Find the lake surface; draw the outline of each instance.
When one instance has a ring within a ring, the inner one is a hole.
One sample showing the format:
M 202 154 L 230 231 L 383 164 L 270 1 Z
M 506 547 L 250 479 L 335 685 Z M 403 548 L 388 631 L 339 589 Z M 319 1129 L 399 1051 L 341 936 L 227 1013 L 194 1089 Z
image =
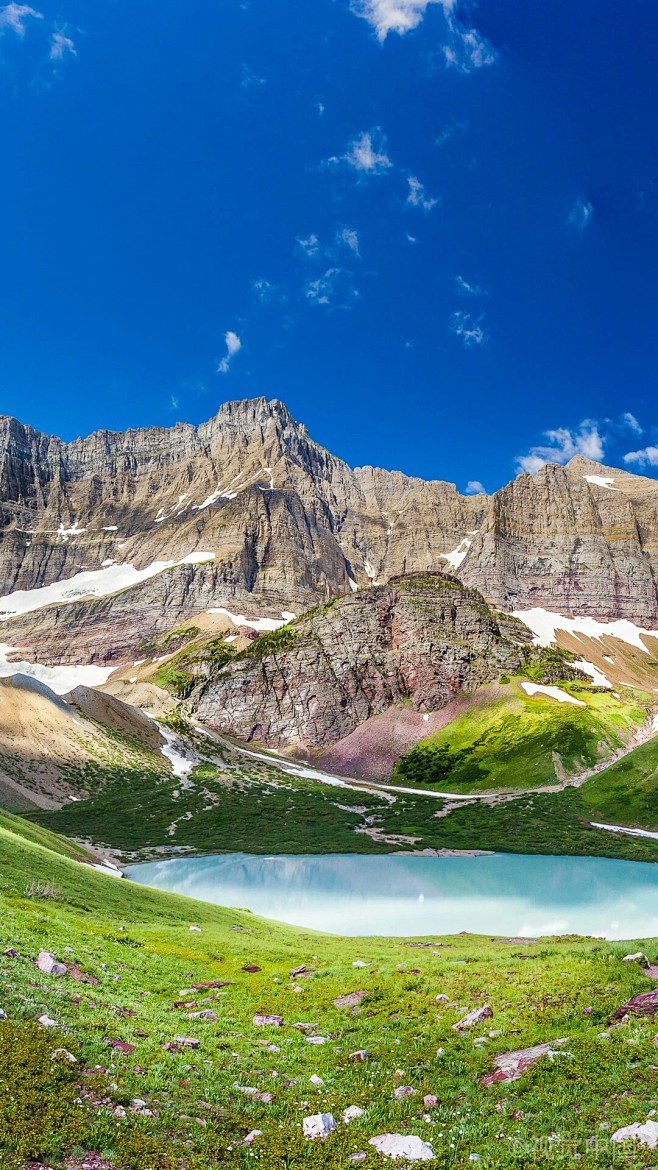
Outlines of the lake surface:
M 404 936 L 472 932 L 490 935 L 533 936 L 570 933 L 594 935 L 617 939 L 658 935 L 658 865 L 594 858 L 501 855 L 452 857 L 335 855 L 311 856 L 226 854 L 201 857 L 178 858 L 127 867 L 126 872 L 133 881 L 224 906 L 246 908 L 265 917 L 319 930 L 353 936 L 374 935 Z

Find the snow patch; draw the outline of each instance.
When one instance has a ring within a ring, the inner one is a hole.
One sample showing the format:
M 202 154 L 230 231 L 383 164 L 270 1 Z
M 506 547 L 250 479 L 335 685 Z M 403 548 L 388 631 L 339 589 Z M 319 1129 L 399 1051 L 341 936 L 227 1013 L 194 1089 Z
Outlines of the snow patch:
M 214 552 L 194 552 L 179 561 L 158 561 L 141 570 L 136 570 L 132 564 L 120 565 L 115 564 L 98 570 L 85 570 L 69 578 L 32 590 L 18 591 L 0 598 L 0 621 L 39 609 L 53 603 L 67 604 L 85 597 L 101 597 L 135 585 L 178 565 L 202 563 L 215 558 Z
M 583 659 L 573 662 L 574 666 L 590 676 L 594 685 L 607 688 L 612 690 L 612 685 L 603 672 L 593 664 Z
M 586 703 L 573 697 L 566 692 L 555 686 L 534 684 L 529 682 L 523 681 L 520 686 L 528 696 L 533 696 L 537 694 L 541 694 L 554 699 L 561 703 L 568 703 L 585 707 Z
M 647 654 L 651 653 L 641 640 L 642 636 L 658 637 L 658 631 L 645 629 L 636 625 L 627 619 L 619 619 L 607 623 L 588 616 L 567 617 L 555 612 L 551 612 L 539 607 L 523 611 L 514 611 L 512 615 L 529 627 L 535 635 L 536 643 L 541 646 L 549 646 L 555 641 L 556 631 L 561 630 L 568 633 L 579 634 L 590 638 L 601 639 L 605 634 L 638 648 Z
M 348 580 L 350 587 L 351 591 L 354 592 L 358 591 L 358 586 L 356 582 L 348 575 Z
M 110 526 L 106 526 L 102 528 L 103 531 L 110 532 L 114 532 L 118 531 L 118 526 L 114 525 Z
M 621 490 L 610 486 L 615 482 L 615 477 L 603 477 L 595 475 L 584 475 L 583 478 L 588 482 L 613 491 L 617 491 Z
M 61 539 L 65 542 L 67 542 L 69 537 L 73 536 L 74 537 L 83 533 L 86 531 L 86 526 L 81 528 L 78 527 L 77 522 L 74 522 L 72 527 L 68 528 L 65 528 L 63 523 L 60 523 L 56 533 L 57 537 Z
M 18 652 L 8 644 L 0 643 L 0 677 L 11 677 L 17 674 L 26 675 L 46 685 L 58 695 L 62 695 L 79 686 L 99 687 L 105 683 L 116 667 L 101 667 L 94 665 L 61 665 L 50 667 L 42 664 L 23 661 L 9 661 L 7 655 Z
M 615 833 L 621 833 L 639 837 L 654 839 L 658 839 L 658 832 L 654 832 L 640 829 L 616 826 L 612 825 L 591 822 L 592 827 Z
M 235 615 L 223 607 L 213 608 L 206 611 L 210 614 L 218 614 L 229 618 L 235 626 L 245 626 L 259 632 L 271 632 L 278 629 L 287 624 L 287 617 L 283 614 L 283 620 L 265 617 L 260 618 L 250 619 L 243 615 Z
M 465 536 L 458 546 L 451 552 L 443 554 L 439 554 L 442 558 L 448 561 L 453 569 L 457 569 L 466 556 L 473 542 Z
M 163 725 L 158 724 L 159 730 L 165 741 L 161 748 L 162 755 L 170 762 L 173 774 L 178 778 L 183 779 L 189 776 L 194 766 L 196 758 L 186 753 L 184 748 L 175 734 Z

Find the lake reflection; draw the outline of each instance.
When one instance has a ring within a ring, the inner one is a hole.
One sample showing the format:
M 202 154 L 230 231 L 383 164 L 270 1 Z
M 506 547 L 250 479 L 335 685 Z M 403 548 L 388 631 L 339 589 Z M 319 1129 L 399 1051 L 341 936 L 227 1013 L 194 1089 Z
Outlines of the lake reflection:
M 478 857 L 453 857 L 333 855 L 312 856 L 224 854 L 201 857 L 179 858 L 127 867 L 126 871 L 133 881 L 220 905 L 247 908 L 259 915 L 297 925 L 344 935 L 404 935 L 447 934 L 463 931 L 494 935 L 590 934 L 615 939 L 658 935 L 658 865 L 594 858 L 553 857 L 498 854 Z

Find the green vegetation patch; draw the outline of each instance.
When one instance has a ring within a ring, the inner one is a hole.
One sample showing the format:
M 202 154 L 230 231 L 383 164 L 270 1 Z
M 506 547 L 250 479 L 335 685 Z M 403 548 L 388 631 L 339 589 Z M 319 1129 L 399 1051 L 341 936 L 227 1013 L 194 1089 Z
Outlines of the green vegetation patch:
M 510 683 L 507 696 L 471 709 L 434 735 L 416 745 L 399 760 L 393 772 L 393 782 L 415 785 L 428 784 L 457 792 L 550 785 L 593 767 L 620 748 L 646 719 L 648 699 L 642 692 L 632 692 L 621 702 L 608 693 L 565 680 L 561 687 L 585 706 L 559 702 L 545 695 L 526 696 L 517 682 Z

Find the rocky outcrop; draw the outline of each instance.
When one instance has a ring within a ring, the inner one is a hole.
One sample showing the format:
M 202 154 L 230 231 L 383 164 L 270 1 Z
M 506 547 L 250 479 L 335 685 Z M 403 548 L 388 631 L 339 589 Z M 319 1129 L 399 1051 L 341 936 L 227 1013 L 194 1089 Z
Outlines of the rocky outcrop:
M 472 694 L 485 683 L 497 680 L 501 674 L 514 674 L 536 651 L 530 646 L 531 634 L 522 623 L 493 611 L 477 591 L 465 587 L 453 577 L 437 574 L 393 579 L 390 583 L 337 601 L 270 635 L 264 635 L 231 663 L 198 685 L 189 702 L 195 715 L 209 725 L 242 739 L 282 747 L 322 748 L 343 739 L 372 716 L 400 704 L 408 704 L 415 712 L 432 712 L 447 706 L 455 696 Z M 560 661 L 560 676 L 579 674 Z
M 520 610 L 534 606 L 609 619 L 623 616 L 646 626 L 658 626 L 658 483 L 577 458 L 565 467 L 547 466 L 535 476 L 522 475 L 494 495 L 461 496 L 451 483 L 423 480 L 370 467 L 352 469 L 316 443 L 280 402 L 258 399 L 224 404 L 213 419 L 198 427 L 182 424 L 116 433 L 103 431 L 70 443 L 43 435 L 9 417 L 0 417 L 0 598 L 18 590 L 29 590 L 118 564 L 143 569 L 157 562 L 172 563 L 207 550 L 214 555 L 212 564 L 182 566 L 111 598 L 81 599 L 10 618 L 2 632 L 5 643 L 38 652 L 42 661 L 114 661 L 136 654 L 139 643 L 214 605 L 255 614 L 303 613 L 310 606 L 401 575 L 445 568 L 500 608 Z

